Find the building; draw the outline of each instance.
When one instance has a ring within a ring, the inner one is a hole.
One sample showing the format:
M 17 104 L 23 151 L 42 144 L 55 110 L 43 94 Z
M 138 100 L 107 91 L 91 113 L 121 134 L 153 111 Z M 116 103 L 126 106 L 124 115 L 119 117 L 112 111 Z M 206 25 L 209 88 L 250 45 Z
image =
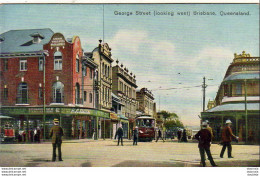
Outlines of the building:
M 111 49 L 107 43 L 102 43 L 102 40 L 99 40 L 99 45 L 90 53 L 85 53 L 86 56 L 91 56 L 91 57 L 94 61 L 94 63 L 98 66 L 96 72 L 95 70 L 96 75 L 96 79 L 95 86 L 96 91 L 97 105 L 98 109 L 106 112 L 109 113 L 111 112 L 112 104 L 112 64 L 113 60 L 112 58 Z M 106 134 L 109 134 L 110 128 L 110 119 L 100 117 L 98 121 L 98 134 L 100 138 L 110 138 L 111 136 Z
M 259 57 L 253 57 L 243 51 L 242 54 L 236 55 L 235 53 L 233 61 L 228 68 L 224 78 L 220 86 L 215 99 L 214 103 L 210 102 L 210 105 L 215 105 L 215 106 L 201 113 L 202 120 L 209 120 L 215 132 L 217 140 L 220 140 L 221 129 L 224 125 L 226 120 L 229 119 L 232 121 L 233 131 L 235 135 L 239 137 L 239 142 L 255 143 L 259 143 L 259 102 L 260 104 L 259 95 Z
M 135 76 L 132 72 L 130 73 L 128 69 L 121 63 L 121 65 L 119 65 L 119 61 L 117 59 L 116 63 L 116 67 L 115 65 L 112 69 L 112 79 L 113 77 L 112 86 L 113 84 L 112 89 L 113 94 L 117 96 L 122 104 L 121 109 L 121 117 L 125 118 L 129 120 L 129 130 L 132 130 L 134 126 L 134 120 L 136 116 L 137 103 L 136 98 L 136 88 L 137 88 Z
M 139 105 L 137 109 L 137 111 L 139 111 L 146 115 L 149 115 L 155 118 L 156 118 L 155 114 L 154 113 L 155 109 L 154 111 L 154 97 L 151 91 L 150 92 L 147 88 L 143 88 L 139 90 L 136 93 L 136 98 L 139 103 Z
M 16 132 L 21 131 L 26 131 L 28 137 L 29 131 L 37 127 L 42 129 L 42 137 L 47 138 L 54 118 L 60 119 L 60 125 L 64 128 L 65 138 L 71 138 L 92 137 L 94 131 L 98 129 L 97 121 L 100 117 L 110 119 L 109 113 L 95 109 L 95 90 L 93 86 L 95 79 L 94 71 L 96 70 L 97 66 L 92 59 L 84 57 L 80 39 L 77 35 L 72 38 L 66 40 L 62 33 L 55 33 L 50 29 L 29 29 L 27 30 L 11 30 L 0 35 L 1 40 L 0 45 L 1 51 L 0 55 L 1 61 L 1 80 L 1 114 L 16 118 Z

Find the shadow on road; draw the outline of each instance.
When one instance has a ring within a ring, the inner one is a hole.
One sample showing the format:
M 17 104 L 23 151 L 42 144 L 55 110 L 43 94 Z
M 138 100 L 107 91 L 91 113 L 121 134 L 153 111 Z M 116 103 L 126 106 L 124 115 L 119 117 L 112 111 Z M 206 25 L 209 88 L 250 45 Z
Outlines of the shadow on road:
M 30 162 L 26 164 L 25 167 L 37 167 L 37 165 L 42 163 L 45 162 L 51 162 L 51 160 L 42 159 L 40 158 L 35 158 L 37 159 L 31 159 L 26 161 Z

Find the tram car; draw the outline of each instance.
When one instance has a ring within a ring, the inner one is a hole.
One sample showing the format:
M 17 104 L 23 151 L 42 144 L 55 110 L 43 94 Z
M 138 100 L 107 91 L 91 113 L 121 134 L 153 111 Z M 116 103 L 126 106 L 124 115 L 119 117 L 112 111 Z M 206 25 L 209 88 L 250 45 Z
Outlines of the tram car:
M 15 130 L 13 126 L 13 125 L 9 124 L 11 123 L 9 122 L 13 120 L 13 118 L 5 116 L 0 116 L 0 141 L 2 142 L 11 141 L 15 141 Z
M 152 141 L 155 137 L 155 119 L 150 116 L 145 115 L 141 115 L 143 116 L 136 117 L 135 122 L 139 132 L 138 136 L 138 140 L 141 141 Z

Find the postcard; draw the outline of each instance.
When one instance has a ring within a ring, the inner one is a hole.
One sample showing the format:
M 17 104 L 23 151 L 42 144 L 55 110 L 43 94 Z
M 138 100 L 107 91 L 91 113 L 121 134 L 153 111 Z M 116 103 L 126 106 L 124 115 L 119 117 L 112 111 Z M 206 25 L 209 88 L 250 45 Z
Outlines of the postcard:
M 1 134 L 0 153 L 1 175 L 8 176 L 52 175 L 57 172 L 67 175 L 92 171 L 91 174 L 99 173 L 101 166 L 104 174 L 118 172 L 126 173 L 128 167 L 135 167 L 127 174 L 161 174 L 165 170 L 173 173 L 177 171 L 181 174 L 203 175 L 203 169 L 196 173 L 195 167 L 216 167 L 222 173 L 231 171 L 235 174 L 258 175 L 259 161 L 259 24 L 259 4 L 253 3 L 222 4 L 212 3 L 181 3 L 177 4 L 165 3 L 137 4 L 131 3 L 95 4 L 9 4 L 0 4 L 0 58 L 1 94 L 0 129 Z M 109 169 L 116 166 L 119 170 Z

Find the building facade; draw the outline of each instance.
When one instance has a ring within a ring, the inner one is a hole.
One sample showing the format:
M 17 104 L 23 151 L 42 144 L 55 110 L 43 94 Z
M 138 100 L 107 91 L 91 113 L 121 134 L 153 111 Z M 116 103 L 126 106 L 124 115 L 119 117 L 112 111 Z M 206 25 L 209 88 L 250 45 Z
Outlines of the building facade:
M 113 60 L 112 58 L 111 49 L 107 43 L 102 43 L 102 40 L 99 40 L 99 45 L 90 53 L 85 53 L 85 55 L 92 55 L 92 58 L 97 65 L 97 69 L 98 68 L 95 72 L 96 77 L 95 86 L 96 91 L 97 105 L 98 109 L 109 113 L 111 112 L 112 104 L 112 64 Z M 100 117 L 98 121 L 98 136 L 101 138 L 109 138 L 111 137 L 110 132 L 111 121 L 108 119 Z
M 28 30 L 15 30 L 9 31 L 0 35 L 1 41 L 0 45 L 1 49 L 0 57 L 1 59 L 1 93 L 1 113 L 7 115 L 16 119 L 16 131 L 26 131 L 27 135 L 32 130 L 37 127 L 41 128 L 42 132 L 42 138 L 48 139 L 48 133 L 52 125 L 52 120 L 56 118 L 60 119 L 61 126 L 64 127 L 65 138 L 75 138 L 92 137 L 98 127 L 97 122 L 98 117 L 110 118 L 109 113 L 101 111 L 95 109 L 95 89 L 92 85 L 96 82 L 94 73 L 97 67 L 93 60 L 83 57 L 83 52 L 80 39 L 77 35 L 72 38 L 66 40 L 62 33 L 55 33 L 50 29 L 30 29 Z
M 121 104 L 122 102 L 121 111 L 121 115 L 128 119 L 130 123 L 129 124 L 129 130 L 132 130 L 134 126 L 134 120 L 136 116 L 137 103 L 136 96 L 136 88 L 137 88 L 135 76 L 132 72 L 130 74 L 129 71 L 125 66 L 125 69 L 122 63 L 119 67 L 119 62 L 118 60 L 116 61 L 117 65 L 112 68 L 112 79 L 113 77 L 112 86 L 112 92 L 118 97 L 119 97 Z
M 156 114 L 154 114 L 155 111 L 154 106 L 155 108 L 154 103 L 154 97 L 151 91 L 150 92 L 147 88 L 143 88 L 139 90 L 136 93 L 136 98 L 139 103 L 139 105 L 137 109 L 137 111 L 139 111 L 146 115 L 149 115 L 155 118 L 156 118 Z
M 216 135 L 216 140 L 220 140 L 221 129 L 222 129 L 226 120 L 228 119 L 232 121 L 233 132 L 238 136 L 240 142 L 253 143 L 259 143 L 259 107 L 260 102 L 259 95 L 259 57 L 253 57 L 243 51 L 242 54 L 236 55 L 235 53 L 233 61 L 228 68 L 224 78 L 220 86 L 215 99 L 214 103 L 210 102 L 209 109 L 201 113 L 202 120 L 209 120 L 212 125 Z

